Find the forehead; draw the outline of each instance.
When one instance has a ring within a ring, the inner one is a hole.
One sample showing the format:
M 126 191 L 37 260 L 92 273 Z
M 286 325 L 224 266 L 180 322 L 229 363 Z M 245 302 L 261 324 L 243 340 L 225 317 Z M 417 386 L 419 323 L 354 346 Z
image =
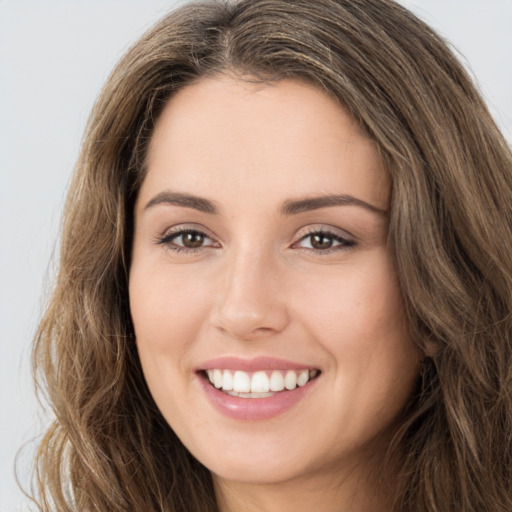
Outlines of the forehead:
M 268 83 L 258 83 L 221 75 L 213 78 L 205 78 L 179 91 L 168 102 L 156 124 L 147 156 L 147 175 L 141 190 L 141 195 L 168 187 L 205 195 L 229 193 L 243 196 L 264 191 L 265 199 L 332 193 L 350 193 L 383 209 L 387 209 L 389 184 L 377 151 L 376 144 L 365 135 L 356 121 L 334 99 L 315 87 L 290 80 Z

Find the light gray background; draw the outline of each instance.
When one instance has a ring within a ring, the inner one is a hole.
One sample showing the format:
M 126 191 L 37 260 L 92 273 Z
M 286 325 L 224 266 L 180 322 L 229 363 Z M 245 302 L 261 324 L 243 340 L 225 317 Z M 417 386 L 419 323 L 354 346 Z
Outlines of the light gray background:
M 28 501 L 17 488 L 13 474 L 14 457 L 23 443 L 27 443 L 20 456 L 20 478 L 27 483 L 36 436 L 46 421 L 35 400 L 30 375 L 30 344 L 53 271 L 49 263 L 55 246 L 63 197 L 77 153 L 85 122 L 96 95 L 114 64 L 131 43 L 178 1 L 166 0 L 0 0 L 0 398 L 0 512 L 29 510 Z M 512 142 L 512 0 L 402 0 L 411 8 L 448 38 L 462 54 L 476 77 L 492 111 L 508 138 Z

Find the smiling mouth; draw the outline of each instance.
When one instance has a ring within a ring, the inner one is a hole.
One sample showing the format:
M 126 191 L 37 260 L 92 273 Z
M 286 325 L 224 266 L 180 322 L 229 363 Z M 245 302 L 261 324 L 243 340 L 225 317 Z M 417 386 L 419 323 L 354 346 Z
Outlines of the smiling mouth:
M 282 370 L 247 372 L 240 370 L 216 369 L 210 369 L 202 371 L 205 377 L 213 387 L 229 395 L 244 398 L 264 398 L 273 396 L 277 393 L 291 391 L 299 387 L 303 387 L 310 381 L 318 377 L 321 372 L 317 369 L 289 370 Z

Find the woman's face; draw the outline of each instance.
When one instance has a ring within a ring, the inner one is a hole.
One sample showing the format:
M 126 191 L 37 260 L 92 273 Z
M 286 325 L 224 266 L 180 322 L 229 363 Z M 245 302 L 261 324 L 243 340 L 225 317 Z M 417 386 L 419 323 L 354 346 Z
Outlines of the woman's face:
M 418 351 L 406 335 L 402 300 L 387 244 L 389 185 L 374 142 L 366 138 L 352 118 L 335 101 L 316 88 L 291 81 L 260 85 L 225 76 L 202 80 L 181 90 L 170 100 L 157 123 L 148 154 L 148 170 L 135 206 L 135 232 L 130 280 L 130 302 L 140 360 L 150 390 L 163 415 L 188 449 L 220 479 L 260 483 L 281 482 L 309 474 L 326 473 L 366 462 L 388 432 L 408 398 L 417 375 Z

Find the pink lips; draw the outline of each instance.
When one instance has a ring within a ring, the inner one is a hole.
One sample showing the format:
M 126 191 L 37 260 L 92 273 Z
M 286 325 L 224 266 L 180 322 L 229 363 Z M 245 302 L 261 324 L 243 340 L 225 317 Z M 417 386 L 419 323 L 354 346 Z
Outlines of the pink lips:
M 312 367 L 306 365 L 269 357 L 260 357 L 249 360 L 228 357 L 224 357 L 207 361 L 200 366 L 197 371 L 197 377 L 209 401 L 217 411 L 230 418 L 243 421 L 258 421 L 271 419 L 285 412 L 300 402 L 314 385 L 317 379 L 313 379 L 303 386 L 287 391 L 276 392 L 273 396 L 262 398 L 244 398 L 230 395 L 214 387 L 204 376 L 204 370 L 215 369 L 241 370 L 247 372 L 253 372 L 261 370 L 300 370 Z
M 239 359 L 232 357 L 223 357 L 210 360 L 202 364 L 197 370 L 203 370 L 219 368 L 233 370 L 240 370 L 248 372 L 252 372 L 260 370 L 299 370 L 311 367 L 306 364 L 300 364 L 281 359 L 261 356 L 250 360 Z

